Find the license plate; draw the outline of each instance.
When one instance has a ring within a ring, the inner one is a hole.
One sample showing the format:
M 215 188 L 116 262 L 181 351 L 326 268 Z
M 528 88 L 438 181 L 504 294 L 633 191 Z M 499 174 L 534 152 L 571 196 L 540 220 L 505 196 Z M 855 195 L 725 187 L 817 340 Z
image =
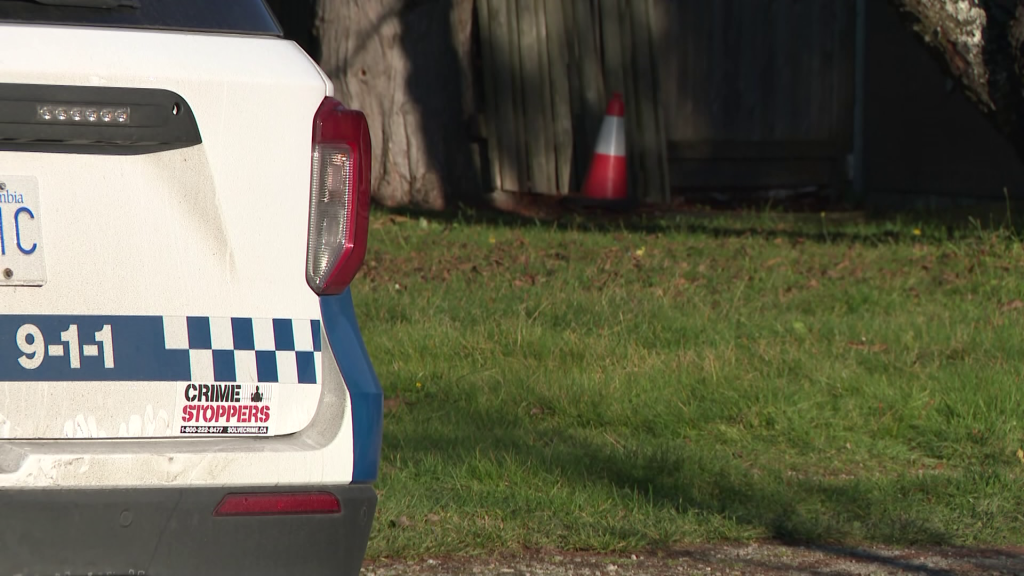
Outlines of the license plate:
M 0 175 L 0 286 L 43 286 L 46 282 L 46 272 L 44 258 L 41 216 L 42 218 L 38 181 L 33 177 Z

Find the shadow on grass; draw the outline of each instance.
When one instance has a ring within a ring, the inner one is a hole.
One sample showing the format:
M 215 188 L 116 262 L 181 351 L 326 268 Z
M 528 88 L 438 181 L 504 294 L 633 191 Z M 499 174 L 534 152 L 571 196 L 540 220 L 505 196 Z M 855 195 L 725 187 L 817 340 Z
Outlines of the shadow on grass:
M 895 569 L 903 573 L 920 574 L 927 576 L 956 576 L 960 572 L 931 565 L 926 562 L 882 554 L 864 549 L 821 546 L 796 546 L 796 548 L 850 561 L 860 565 L 860 569 L 854 569 L 817 564 L 813 569 L 803 568 L 798 569 L 794 562 L 785 560 L 769 560 L 756 556 L 749 558 L 736 559 L 730 558 L 734 563 L 740 565 L 742 571 L 759 574 L 769 571 L 773 573 L 812 574 L 841 574 L 874 573 L 873 568 Z M 722 562 L 721 558 L 705 553 L 684 552 L 680 554 L 664 554 L 663 558 L 685 558 L 705 564 Z M 1011 567 L 987 574 L 1016 574 Z M 971 556 L 977 556 L 979 551 L 971 551 Z M 984 569 L 993 570 L 992 566 L 984 565 Z M 1012 565 L 1016 558 L 1008 559 Z
M 800 546 L 805 549 L 868 564 L 883 566 L 909 573 L 923 574 L 927 576 L 954 576 L 963 572 L 938 567 L 921 562 L 864 549 L 826 546 Z M 1003 550 L 976 548 L 947 547 L 941 550 L 941 555 L 959 563 L 970 565 L 985 574 L 1000 575 L 1017 575 L 1021 574 L 1024 555 Z
M 927 564 L 889 556 L 863 549 L 825 546 L 803 546 L 807 549 L 868 564 L 884 566 L 909 573 L 923 574 L 927 576 L 956 576 L 957 572 L 951 570 L 933 567 Z
M 873 483 L 853 481 L 833 482 L 778 471 L 765 473 L 750 469 L 728 456 L 677 443 L 667 447 L 616 445 L 576 428 L 563 427 L 542 417 L 521 416 L 514 410 L 490 410 L 463 405 L 443 416 L 444 425 L 417 427 L 415 433 L 404 434 L 405 426 L 385 426 L 384 452 L 395 450 L 406 464 L 422 459 L 439 459 L 454 470 L 478 460 L 482 454 L 513 457 L 585 492 L 588 487 L 610 488 L 626 502 L 642 501 L 645 506 L 686 514 L 694 511 L 749 527 L 782 543 L 799 546 L 838 546 L 855 542 L 879 542 L 897 545 L 953 546 L 955 538 L 927 513 L 928 505 L 904 506 L 900 500 L 929 492 L 928 480 L 904 477 L 880 492 Z M 649 529 L 626 522 L 612 530 L 620 541 L 647 541 L 654 548 L 665 548 L 677 543 L 653 541 Z M 414 404 L 401 410 L 417 410 Z
M 553 220 L 544 220 L 494 211 L 427 212 L 403 209 L 381 210 L 385 213 L 401 217 L 443 222 L 448 225 L 480 225 L 484 227 L 518 229 L 542 228 L 596 234 L 696 234 L 719 238 L 747 238 L 782 239 L 823 244 L 898 244 L 939 243 L 996 234 L 1012 239 L 1024 239 L 1024 213 L 1008 215 L 995 210 L 951 213 L 910 213 L 888 214 L 844 213 L 820 215 L 779 213 L 723 212 L 685 212 L 629 215 L 605 214 L 564 216 Z
M 877 212 L 796 213 L 790 212 L 701 210 L 647 211 L 626 214 L 600 211 L 561 214 L 553 218 L 537 218 L 491 209 L 466 208 L 437 212 L 401 208 L 393 209 L 377 208 L 381 213 L 403 218 L 424 219 L 449 225 L 483 226 L 525 229 L 537 226 L 591 233 L 629 233 L 648 234 L 687 233 L 707 235 L 713 237 L 753 237 L 778 238 L 819 243 L 863 243 L 874 244 L 940 242 L 985 234 L 1000 233 L 1008 237 L 1024 238 L 1024 209 L 1008 211 L 1005 205 L 991 205 L 945 211 L 915 212 Z

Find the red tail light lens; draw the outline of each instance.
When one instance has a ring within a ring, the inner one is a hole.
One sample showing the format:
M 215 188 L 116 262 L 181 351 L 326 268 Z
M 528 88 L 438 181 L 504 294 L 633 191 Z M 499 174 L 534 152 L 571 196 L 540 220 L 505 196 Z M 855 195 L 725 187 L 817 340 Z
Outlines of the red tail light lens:
M 215 510 L 213 516 L 218 517 L 329 514 L 336 514 L 341 512 L 340 502 L 334 494 L 323 492 L 311 493 L 266 493 L 244 494 L 230 494 L 224 497 Z
M 339 101 L 326 97 L 316 114 L 313 125 L 310 218 L 307 255 L 307 282 L 314 292 L 323 295 L 339 294 L 348 287 L 363 263 L 365 256 L 370 204 L 371 144 L 367 120 L 361 112 L 347 109 Z

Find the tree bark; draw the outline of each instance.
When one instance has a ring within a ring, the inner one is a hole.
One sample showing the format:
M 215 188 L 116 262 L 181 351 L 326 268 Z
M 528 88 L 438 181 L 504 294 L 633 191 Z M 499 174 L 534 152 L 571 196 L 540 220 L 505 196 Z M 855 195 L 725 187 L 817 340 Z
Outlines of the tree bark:
M 317 30 L 320 41 L 321 65 L 335 83 L 336 96 L 347 106 L 362 110 L 369 120 L 373 145 L 373 192 L 375 200 L 389 207 L 406 206 L 438 210 L 479 196 L 480 180 L 467 127 L 473 106 L 473 93 L 469 73 L 473 0 L 318 0 Z
M 901 12 L 909 25 L 924 42 L 949 74 L 953 76 L 981 111 L 1015 148 L 1019 158 L 1024 159 L 1024 65 L 1024 0 L 890 0 Z

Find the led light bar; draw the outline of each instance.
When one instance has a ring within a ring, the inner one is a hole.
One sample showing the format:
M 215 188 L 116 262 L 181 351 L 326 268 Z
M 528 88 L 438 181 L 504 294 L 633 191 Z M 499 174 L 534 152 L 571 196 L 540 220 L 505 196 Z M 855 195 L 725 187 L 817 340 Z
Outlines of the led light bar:
M 37 107 L 37 119 L 45 122 L 60 123 L 71 123 L 109 125 L 130 125 L 131 115 L 130 107 L 124 106 L 71 105 L 61 104 L 42 104 Z

